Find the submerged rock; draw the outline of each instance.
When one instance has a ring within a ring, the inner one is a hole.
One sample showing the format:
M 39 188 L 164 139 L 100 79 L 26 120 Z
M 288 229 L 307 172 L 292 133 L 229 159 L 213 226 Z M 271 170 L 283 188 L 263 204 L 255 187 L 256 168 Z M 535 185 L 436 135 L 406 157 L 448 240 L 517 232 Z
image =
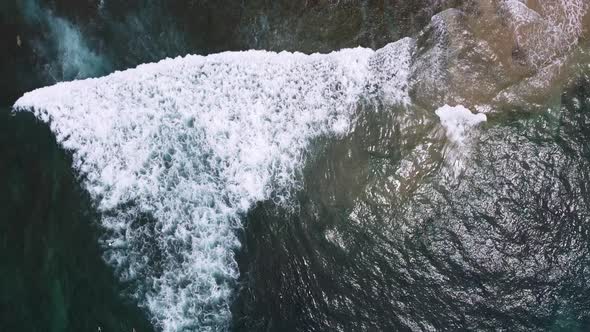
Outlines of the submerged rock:
M 578 1 L 569 2 L 557 1 L 543 2 L 543 6 L 532 4 L 529 8 L 524 2 L 515 1 L 478 1 L 459 8 L 446 10 L 434 16 L 430 24 L 417 38 L 417 53 L 412 78 L 412 97 L 419 104 L 425 107 L 447 104 L 461 104 L 486 111 L 518 107 L 522 109 L 537 109 L 558 91 L 568 67 L 572 65 L 574 51 L 585 29 L 583 17 L 588 15 L 588 4 Z M 572 2 L 574 8 L 567 8 Z
M 305 53 L 328 52 L 338 49 L 360 46 L 377 49 L 402 38 L 414 35 L 427 25 L 432 15 L 444 9 L 458 5 L 462 1 L 454 0 L 419 0 L 415 1 L 385 0 L 366 1 L 354 0 L 339 1 L 329 0 L 295 1 L 280 0 L 276 1 L 249 1 L 245 3 L 238 27 L 239 31 L 239 39 L 244 47 L 269 49 L 277 51 L 282 50 L 300 51 Z

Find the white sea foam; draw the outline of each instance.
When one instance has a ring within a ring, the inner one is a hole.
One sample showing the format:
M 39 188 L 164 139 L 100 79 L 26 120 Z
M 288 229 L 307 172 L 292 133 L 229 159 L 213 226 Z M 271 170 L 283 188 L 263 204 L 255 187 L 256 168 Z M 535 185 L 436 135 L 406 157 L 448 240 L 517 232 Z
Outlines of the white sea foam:
M 464 145 L 470 129 L 483 122 L 487 121 L 486 115 L 480 113 L 474 114 L 464 106 L 460 105 L 453 107 L 448 105 L 444 105 L 435 111 L 441 122 L 441 125 L 444 127 L 448 140 L 458 145 Z
M 323 135 L 337 135 L 346 132 L 361 95 L 370 95 L 378 90 L 390 102 L 407 103 L 407 74 L 413 42 L 406 38 L 379 52 L 377 61 L 373 50 L 357 48 L 324 55 L 311 55 L 254 51 L 170 59 L 100 78 L 64 83 L 27 93 L 15 105 L 16 109 L 34 111 L 37 117 L 48 123 L 62 146 L 73 153 L 73 164 L 83 177 L 85 186 L 103 214 L 102 223 L 108 234 L 105 240 L 106 258 L 116 269 L 119 276 L 133 285 L 138 300 L 151 312 L 154 322 L 164 331 L 193 330 L 222 330 L 227 328 L 230 316 L 229 306 L 233 284 L 239 275 L 232 251 L 239 246 L 234 230 L 240 226 L 240 218 L 255 202 L 268 199 L 286 202 L 289 189 L 297 188 L 306 148 L 311 139 Z
M 445 159 L 450 168 L 451 173 L 455 177 L 461 173 L 464 168 L 465 160 L 469 153 L 469 140 L 475 128 L 482 123 L 487 121 L 486 115 L 481 113 L 474 114 L 469 110 L 461 105 L 453 107 L 448 105 L 444 105 L 435 111 L 441 122 L 441 126 L 444 128 L 447 139 L 450 144 L 445 148 Z

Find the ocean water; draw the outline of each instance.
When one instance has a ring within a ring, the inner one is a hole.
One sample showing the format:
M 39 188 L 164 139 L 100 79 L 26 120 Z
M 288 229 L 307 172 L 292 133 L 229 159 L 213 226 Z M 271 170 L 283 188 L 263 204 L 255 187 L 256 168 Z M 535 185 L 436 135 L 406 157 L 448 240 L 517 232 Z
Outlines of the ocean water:
M 101 258 L 101 251 L 98 245 L 100 231 L 98 223 L 99 217 L 88 195 L 83 190 L 71 166 L 71 159 L 57 144 L 49 129 L 30 114 L 13 114 L 8 108 L 0 110 L 0 150 L 3 157 L 0 162 L 2 190 L 0 194 L 0 249 L 0 329 L 4 331 L 96 331 L 98 327 L 110 331 L 149 331 L 153 330 L 148 317 L 131 301 L 125 298 L 125 286 L 117 282 L 110 267 Z
M 459 179 L 454 178 L 454 172 L 445 172 L 445 156 L 432 158 L 419 170 L 424 178 L 418 183 L 405 184 L 400 195 L 398 167 L 413 157 L 402 149 L 380 144 L 369 123 L 395 123 L 389 116 L 376 117 L 367 122 L 365 134 L 352 135 L 337 143 L 330 143 L 327 151 L 307 166 L 307 188 L 298 194 L 299 210 L 293 214 L 270 202 L 260 204 L 250 212 L 246 225 L 243 261 L 244 295 L 237 306 L 239 330 L 461 330 L 510 330 L 583 331 L 588 329 L 587 303 L 588 229 L 588 140 L 588 86 L 585 78 L 572 90 L 564 93 L 558 115 L 547 113 L 501 119 L 490 117 L 479 133 Z M 388 153 L 376 153 L 359 148 L 348 150 L 369 141 Z M 580 104 L 572 100 L 587 100 Z
M 373 49 L 359 47 L 320 54 L 257 51 L 227 52 L 205 56 L 189 55 L 143 65 L 101 77 L 61 83 L 24 94 L 1 118 L 4 184 L 1 241 L 3 248 L 0 329 L 14 330 L 259 331 L 436 331 L 440 330 L 585 331 L 590 327 L 588 295 L 590 196 L 588 189 L 590 165 L 590 86 L 585 34 L 588 4 L 578 1 L 551 1 L 546 3 L 498 2 L 498 16 L 485 16 L 495 4 L 483 1 L 477 12 L 470 5 L 436 15 L 422 33 Z M 66 20 L 62 35 L 79 43 L 59 54 L 101 54 Z M 78 77 L 99 76 L 116 57 L 108 56 L 109 61 L 68 63 Z M 515 43 L 511 49 L 497 40 L 510 33 Z M 51 23 L 60 14 L 36 13 Z M 550 47 L 538 47 L 542 35 Z M 442 2 L 431 3 L 432 8 L 449 5 Z M 473 77 L 482 85 L 468 86 Z

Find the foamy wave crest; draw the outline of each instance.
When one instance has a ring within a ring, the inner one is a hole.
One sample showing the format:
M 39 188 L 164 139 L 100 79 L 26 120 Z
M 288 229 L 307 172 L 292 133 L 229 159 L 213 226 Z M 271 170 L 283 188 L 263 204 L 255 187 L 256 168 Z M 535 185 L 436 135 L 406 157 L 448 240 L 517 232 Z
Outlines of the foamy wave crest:
M 254 51 L 170 59 L 96 79 L 63 83 L 26 94 L 14 105 L 17 110 L 33 110 L 37 117 L 48 123 L 62 146 L 73 153 L 73 166 L 80 172 L 87 190 L 96 201 L 103 215 L 102 222 L 107 234 L 104 240 L 107 261 L 114 266 L 121 279 L 130 283 L 139 302 L 149 310 L 157 327 L 163 331 L 196 330 L 227 330 L 230 317 L 229 303 L 238 273 L 232 251 L 240 245 L 234 231 L 241 225 L 240 216 L 258 201 L 270 199 L 286 202 L 285 189 L 296 188 L 307 145 L 315 137 L 346 132 L 360 96 L 373 93 L 390 94 L 388 100 L 402 104 L 408 102 L 406 79 L 413 42 L 407 38 L 380 52 L 358 48 L 325 55 L 311 55 Z M 388 78 L 373 66 L 389 68 L 394 72 Z M 375 88 L 383 78 L 389 81 L 383 90 Z

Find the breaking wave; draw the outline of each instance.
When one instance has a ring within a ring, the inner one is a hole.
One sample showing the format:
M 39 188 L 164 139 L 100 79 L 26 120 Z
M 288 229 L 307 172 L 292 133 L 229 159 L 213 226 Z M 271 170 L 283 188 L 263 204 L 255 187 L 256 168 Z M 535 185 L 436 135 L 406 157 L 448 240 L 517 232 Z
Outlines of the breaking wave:
M 37 117 L 48 123 L 62 146 L 73 153 L 73 165 L 83 177 L 86 189 L 97 202 L 107 234 L 104 239 L 106 260 L 115 268 L 121 279 L 134 285 L 134 296 L 151 312 L 155 324 L 165 331 L 189 329 L 214 330 L 227 328 L 230 320 L 229 304 L 238 274 L 233 252 L 239 245 L 235 231 L 241 225 L 240 216 L 258 201 L 271 199 L 288 205 L 290 191 L 298 187 L 307 145 L 315 137 L 346 133 L 361 96 L 386 96 L 389 103 L 408 103 L 407 80 L 413 41 L 405 39 L 376 52 L 368 49 L 351 49 L 324 55 L 311 55 L 254 51 L 170 59 L 100 78 L 59 84 L 26 94 L 14 105 L 18 109 L 33 109 Z

